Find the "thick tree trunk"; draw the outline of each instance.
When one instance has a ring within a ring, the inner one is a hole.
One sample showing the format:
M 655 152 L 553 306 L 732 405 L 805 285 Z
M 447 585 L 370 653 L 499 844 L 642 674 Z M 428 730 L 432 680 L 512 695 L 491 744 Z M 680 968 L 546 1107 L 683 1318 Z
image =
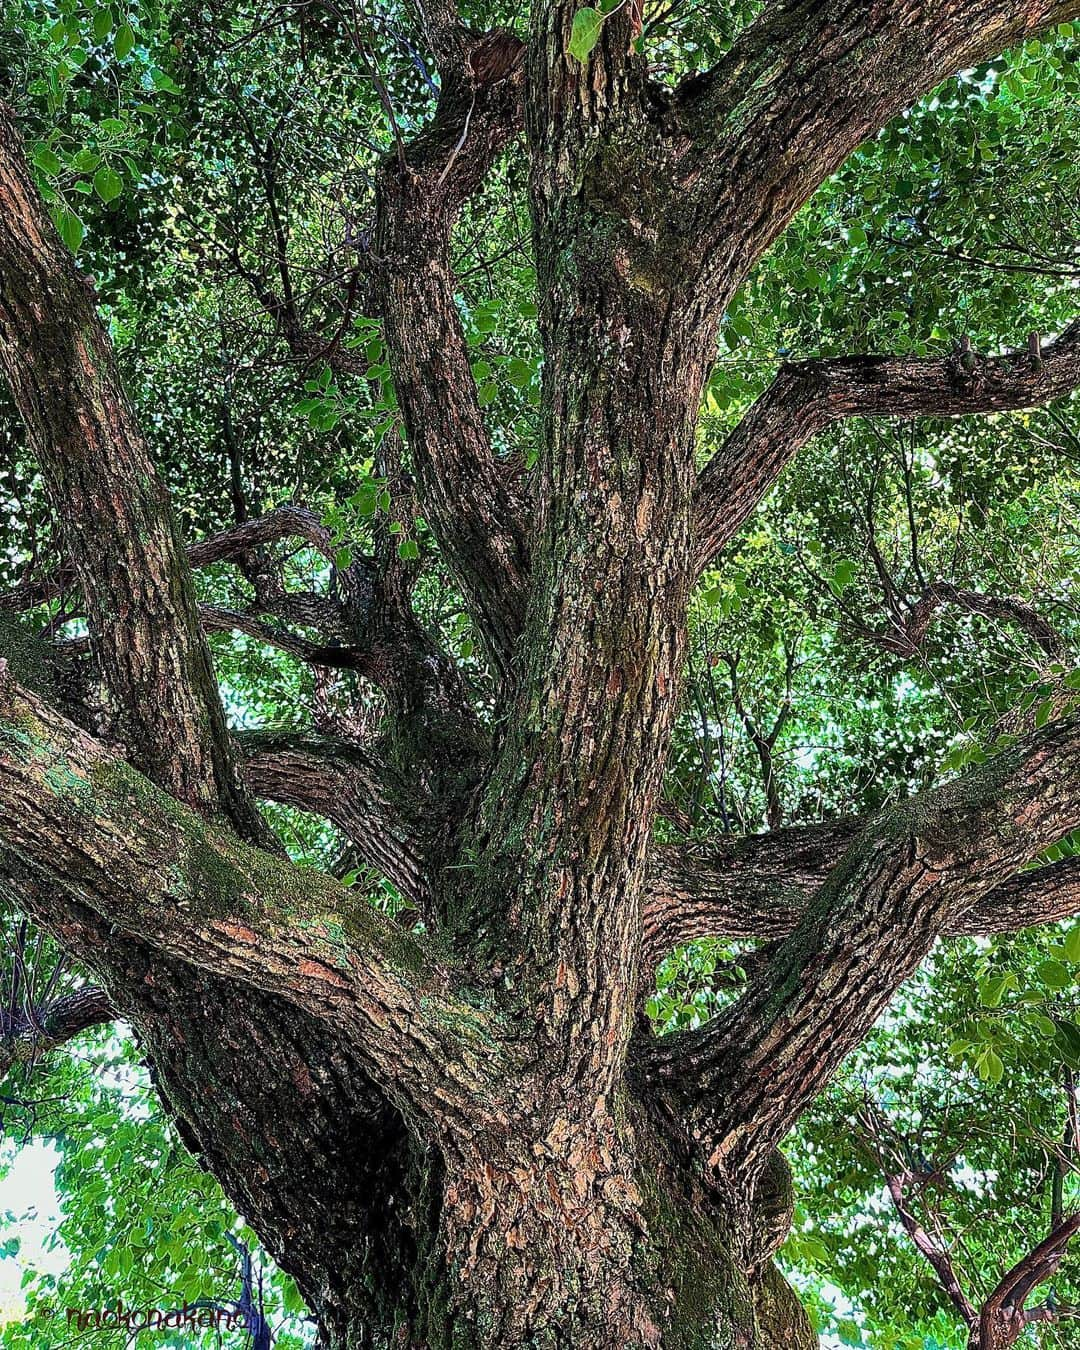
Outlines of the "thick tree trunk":
M 742 1266 L 751 1232 L 735 1223 L 700 1186 L 691 1170 L 668 1154 L 646 1125 L 605 1121 L 580 1134 L 478 1144 L 449 1158 L 417 1153 L 412 1181 L 405 1182 L 410 1228 L 406 1252 L 398 1231 L 369 1253 L 376 1270 L 411 1268 L 397 1289 L 381 1281 L 376 1301 L 365 1286 L 352 1309 L 338 1300 L 324 1311 L 316 1305 L 333 1350 L 395 1345 L 420 1350 L 467 1350 L 476 1347 L 586 1347 L 590 1350 L 661 1347 L 665 1350 L 772 1350 L 780 1346 L 806 1350 L 817 1345 L 808 1317 L 767 1253 L 749 1276 Z M 776 1235 L 771 1213 L 761 1211 L 752 1233 Z

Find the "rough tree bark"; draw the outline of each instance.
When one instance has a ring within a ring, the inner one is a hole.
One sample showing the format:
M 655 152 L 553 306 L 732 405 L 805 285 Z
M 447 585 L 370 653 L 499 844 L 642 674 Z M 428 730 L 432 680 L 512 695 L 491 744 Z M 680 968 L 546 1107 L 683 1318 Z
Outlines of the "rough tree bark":
M 115 1009 L 134 1025 L 178 1126 L 306 1295 L 329 1347 L 811 1347 L 811 1323 L 772 1260 L 789 1227 L 794 1197 L 779 1146 L 794 1121 L 940 934 L 991 931 L 1080 910 L 1076 865 L 1018 870 L 1080 822 L 1080 724 L 1062 717 L 957 782 L 873 819 L 750 840 L 727 855 L 655 849 L 651 833 L 679 694 L 690 591 L 796 449 L 833 420 L 865 413 L 958 415 L 1039 405 L 1080 385 L 1080 331 L 1075 324 L 1033 364 L 1022 354 L 982 361 L 976 374 L 950 362 L 862 356 L 786 367 L 705 471 L 695 468 L 695 422 L 725 304 L 795 211 L 864 138 L 950 72 L 1079 13 L 1077 0 L 897 0 L 889 5 L 775 0 L 715 68 L 673 90 L 656 85 L 632 46 L 638 9 L 617 7 L 586 64 L 567 55 L 575 3 L 534 0 L 527 34 L 470 32 L 445 2 L 423 7 L 443 89 L 432 125 L 380 168 L 368 292 L 383 324 L 421 510 L 470 609 L 501 687 L 494 734 L 480 729 L 446 660 L 411 615 L 407 581 L 378 559 L 342 582 L 350 600 L 335 612 L 306 601 L 305 618 L 331 615 L 333 645 L 269 636 L 301 659 L 356 668 L 383 688 L 391 714 L 385 743 L 370 749 L 318 736 L 229 736 L 202 628 L 262 621 L 198 608 L 190 568 L 293 532 L 322 547 L 320 526 L 302 511 L 278 513 L 184 552 L 84 282 L 61 247 L 28 175 L 13 119 L 0 120 L 0 359 L 67 533 L 61 575 L 77 581 L 116 721 L 103 741 L 11 663 L 0 677 L 0 872 L 6 892 L 77 955 L 101 986 L 51 1038 Z M 544 359 L 541 456 L 531 481 L 494 454 L 476 397 L 454 296 L 451 245 L 455 217 L 512 138 L 525 132 Z M 658 959 L 676 943 L 712 932 L 774 938 L 773 954 L 732 1009 L 699 1032 L 653 1042 L 644 1030 L 641 993 Z M 292 869 L 259 819 L 256 795 L 327 815 L 424 917 L 424 937 L 357 907 L 333 880 Z M 301 354 L 320 345 L 290 323 L 281 334 Z M 450 717 L 453 748 L 432 730 Z M 49 595 L 49 580 L 13 605 Z

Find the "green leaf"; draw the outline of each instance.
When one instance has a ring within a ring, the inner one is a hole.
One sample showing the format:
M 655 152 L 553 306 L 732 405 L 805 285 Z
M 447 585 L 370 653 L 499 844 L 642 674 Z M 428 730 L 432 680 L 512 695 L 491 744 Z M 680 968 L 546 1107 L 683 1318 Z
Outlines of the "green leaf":
M 532 380 L 532 367 L 526 362 L 518 358 L 513 358 L 507 368 L 507 375 L 510 382 L 515 388 L 525 388 Z
M 93 34 L 95 42 L 102 44 L 112 30 L 113 22 L 112 11 L 106 6 L 95 11 L 93 21 Z
M 834 592 L 838 595 L 851 585 L 858 571 L 857 563 L 846 559 L 840 561 L 835 568 L 832 579 Z
M 415 540 L 406 539 L 401 542 L 398 547 L 398 554 L 400 559 L 404 561 L 414 560 L 419 557 L 419 547 Z
M 36 166 L 44 173 L 53 177 L 59 173 L 61 166 L 61 160 L 48 145 L 39 145 L 34 152 L 33 159 Z
M 980 1000 L 984 1006 L 992 1008 L 999 1006 L 1004 993 L 1012 981 L 1013 977 L 1009 975 L 996 975 L 987 978 L 981 982 L 979 988 Z
M 116 199 L 121 193 L 123 189 L 123 181 L 119 173 L 107 166 L 103 166 L 95 173 L 93 181 L 94 188 L 101 200 L 107 203 Z
M 114 40 L 114 54 L 118 60 L 124 60 L 131 52 L 135 45 L 135 33 L 130 23 L 125 21 L 117 31 Z
M 583 63 L 587 62 L 590 54 L 597 44 L 604 17 L 597 9 L 586 7 L 579 10 L 574 16 L 568 50 L 570 55 Z
M 152 73 L 152 80 L 155 90 L 178 95 L 182 92 L 180 88 L 171 77 L 159 68 Z
M 1070 962 L 1080 962 L 1080 922 L 1070 929 L 1064 940 L 1064 956 Z
M 1064 1061 L 1072 1067 L 1080 1067 L 1080 1028 L 1071 1022 L 1063 1021 L 1058 1024 L 1053 1043 Z
M 1003 1077 L 1004 1069 L 1003 1062 L 994 1050 L 987 1047 L 981 1056 L 980 1065 L 980 1075 L 986 1080 L 995 1084 L 999 1083 Z
M 1054 960 L 1048 960 L 1041 963 L 1038 967 L 1038 974 L 1041 980 L 1050 988 L 1061 989 L 1068 987 L 1071 982 L 1071 978 L 1067 969 L 1061 962 Z
M 61 208 L 54 214 L 54 221 L 63 240 L 72 253 L 77 253 L 85 236 L 85 226 L 79 217 L 73 212 L 65 208 Z

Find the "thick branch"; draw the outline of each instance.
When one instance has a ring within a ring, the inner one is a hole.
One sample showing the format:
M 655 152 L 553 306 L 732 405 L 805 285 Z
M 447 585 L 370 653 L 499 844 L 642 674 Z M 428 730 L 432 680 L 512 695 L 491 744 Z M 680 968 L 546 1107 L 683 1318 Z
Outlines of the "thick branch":
M 237 841 L 231 832 L 206 824 L 12 681 L 4 672 L 0 689 L 0 864 L 13 886 L 67 893 L 112 925 L 183 963 L 274 993 L 350 1036 L 392 1095 L 405 1107 L 448 1120 L 463 1097 L 489 1076 L 499 1053 L 486 1016 L 456 996 L 450 971 L 431 959 L 419 942 L 322 874 L 303 870 Z
M 1080 387 L 1080 320 L 1075 321 L 1035 359 L 1026 348 L 998 357 L 974 357 L 971 371 L 966 369 L 962 357 L 928 359 L 881 356 L 846 357 L 785 364 L 702 472 L 697 488 L 695 553 L 698 571 L 704 570 L 752 512 L 778 474 L 804 444 L 835 421 L 852 417 L 953 417 L 1040 407 Z
M 426 830 L 417 811 L 417 791 L 370 752 L 350 742 L 293 731 L 244 732 L 239 739 L 246 781 L 255 795 L 324 816 L 345 834 L 362 860 L 385 876 L 424 915 L 431 914 L 431 891 L 430 820 Z
M 309 664 L 326 668 L 353 670 L 367 674 L 372 666 L 372 652 L 365 647 L 348 647 L 337 644 L 320 643 L 275 625 L 263 621 L 251 613 L 244 613 L 208 604 L 200 604 L 199 617 L 206 632 L 236 631 L 242 633 Z
M 496 460 L 480 406 L 458 308 L 450 256 L 450 231 L 458 212 L 521 125 L 524 79 L 521 42 L 508 32 L 495 31 L 469 43 L 461 66 L 446 76 L 433 124 L 406 148 L 406 163 L 388 155 L 378 175 L 375 251 L 380 260 L 376 282 L 394 382 L 403 415 L 421 508 L 480 626 L 495 665 L 505 673 L 523 612 L 527 566 L 524 516 L 505 468 Z
M 699 1031 L 665 1038 L 655 1048 L 657 1072 L 706 1145 L 712 1164 L 732 1174 L 751 1177 L 847 1054 L 867 1033 L 897 988 L 913 972 L 941 931 L 1030 859 L 1080 823 L 1080 719 L 1073 717 L 1050 725 L 963 777 L 885 812 L 849 850 L 771 963 L 734 1007 Z
M 331 560 L 334 554 L 330 531 L 309 508 L 293 504 L 286 504 L 258 517 L 200 541 L 187 549 L 189 567 L 196 569 L 221 561 L 237 559 L 255 549 L 288 537 L 300 538 Z M 78 582 L 72 567 L 65 566 L 53 573 L 35 578 L 0 596 L 0 610 L 20 612 L 44 603 L 68 590 Z
M 1034 1310 L 1029 1314 L 1025 1312 L 1025 1303 L 1033 1290 L 1051 1278 L 1060 1264 L 1072 1239 L 1080 1230 L 1080 1212 L 1064 1220 L 1037 1246 L 1010 1269 L 984 1302 L 979 1314 L 980 1343 L 989 1349 L 1012 1345 L 1021 1335 L 1029 1321 L 1053 1320 L 1044 1315 L 1048 1310 Z
M 243 791 L 232 759 L 226 725 L 206 643 L 198 625 L 193 586 L 169 503 L 120 384 L 110 344 L 96 313 L 93 295 L 58 236 L 29 175 L 17 127 L 7 108 L 0 107 L 0 360 L 63 526 L 67 549 L 84 594 L 104 678 L 116 702 L 134 757 L 150 776 L 178 798 L 211 813 L 223 812 L 248 837 L 260 837 L 260 818 Z
M 246 571 L 258 594 L 254 603 L 242 612 L 204 603 L 197 608 L 204 632 L 237 630 L 318 668 L 356 671 L 384 690 L 393 713 L 407 726 L 415 746 L 456 739 L 462 753 L 479 732 L 458 670 L 437 641 L 418 621 L 396 567 L 396 554 L 387 562 L 358 557 L 345 569 L 336 568 L 331 533 L 314 511 L 296 504 L 288 504 L 190 546 L 187 556 L 190 566 L 197 569 L 221 561 L 242 561 L 264 546 L 287 538 L 301 540 L 327 558 L 333 567 L 336 596 L 287 591 L 273 565 Z M 76 579 L 65 568 L 52 576 L 37 579 L 0 598 L 0 608 L 24 609 L 52 596 Z M 263 620 L 264 613 L 319 630 L 320 641 Z M 91 644 L 81 637 L 57 645 L 66 657 L 83 655 Z
M 967 612 L 1014 625 L 1024 632 L 1052 659 L 1064 662 L 1069 645 L 1050 622 L 1027 602 L 1017 596 L 997 596 L 959 587 L 947 582 L 936 582 L 929 585 L 914 603 L 904 606 L 891 599 L 887 606 L 891 622 L 882 630 L 859 627 L 860 634 L 880 648 L 908 659 L 920 651 L 935 613 L 943 606 L 950 605 Z
M 188 550 L 188 561 L 193 568 L 199 568 L 218 561 L 234 559 L 254 549 L 284 538 L 293 537 L 302 540 L 331 560 L 334 553 L 330 531 L 315 512 L 299 504 L 289 503 L 280 506 L 262 516 L 251 519 L 192 545 Z
M 454 0 L 417 0 L 417 7 L 426 39 L 440 71 L 452 70 L 456 62 L 461 61 L 461 55 L 468 33 L 460 19 L 457 6 Z
M 357 1049 L 355 1033 L 304 1013 L 281 997 L 170 957 L 89 911 L 58 886 L 40 886 L 20 900 L 106 988 L 119 1013 L 132 1025 L 150 1062 L 154 1080 L 184 1139 L 221 1181 L 235 1206 L 256 1224 L 279 1264 L 297 1277 L 308 1300 L 323 1296 L 326 1287 L 357 1287 L 361 1278 L 358 1266 L 372 1234 L 395 1226 L 401 1178 L 392 1160 L 402 1156 L 406 1126 L 371 1078 L 371 1058 Z M 196 547 L 198 562 L 237 556 L 286 532 L 319 547 L 318 521 L 310 513 L 290 507 Z M 335 1197 L 315 1230 L 302 1217 L 310 1212 L 311 1197 L 321 1193 Z M 30 650 L 27 675 L 19 678 L 29 683 L 38 653 Z M 340 1252 L 356 1253 L 352 1266 L 342 1270 Z M 20 655 L 29 643 L 13 644 L 5 639 L 4 647 Z M 54 702 L 47 680 L 40 691 Z M 252 1146 L 260 1161 L 252 1167 Z
M 993 596 L 941 582 L 930 587 L 931 598 L 945 604 L 952 604 L 965 611 L 1017 626 L 1035 642 L 1048 657 L 1060 661 L 1064 660 L 1068 650 L 1066 641 L 1048 620 L 1023 600 L 1014 596 Z
M 644 922 L 645 964 L 653 967 L 677 945 L 707 936 L 774 940 L 791 934 L 810 905 L 814 894 L 861 831 L 873 825 L 869 820 L 852 818 L 820 825 L 793 827 L 737 840 L 721 848 L 668 845 L 657 847 L 652 856 Z M 1046 866 L 1021 870 L 946 923 L 944 937 L 983 936 L 1057 921 L 1080 914 L 1080 858 L 1071 857 Z
M 1078 0 L 1032 0 L 1022 5 L 1005 0 L 919 0 L 883 7 L 840 0 L 780 0 L 767 6 L 712 71 L 688 79 L 675 94 L 677 129 L 689 138 L 677 170 L 688 200 L 703 204 L 706 239 L 723 241 L 724 265 L 731 273 L 744 276 L 807 199 L 864 140 L 950 74 L 1001 53 L 1005 48 L 1080 14 Z
M 406 146 L 399 145 L 384 159 L 377 178 L 375 227 L 369 259 L 370 309 L 382 319 L 394 384 L 401 408 L 421 509 L 478 623 L 495 666 L 505 675 L 524 607 L 527 521 L 508 468 L 496 459 L 480 405 L 456 297 L 457 287 L 451 264 L 451 232 L 458 214 L 523 123 L 523 44 L 505 29 L 477 35 L 460 25 L 450 9 L 440 4 L 429 18 L 442 76 L 439 103 L 432 123 Z M 263 307 L 275 318 L 292 353 L 306 364 L 325 361 L 338 373 L 360 378 L 369 364 L 333 341 L 305 329 L 289 306 L 249 275 Z

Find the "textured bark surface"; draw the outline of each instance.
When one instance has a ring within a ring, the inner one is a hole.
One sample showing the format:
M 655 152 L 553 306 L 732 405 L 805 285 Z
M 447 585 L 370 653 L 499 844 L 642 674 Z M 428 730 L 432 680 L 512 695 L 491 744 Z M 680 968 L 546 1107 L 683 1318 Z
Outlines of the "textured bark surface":
M 470 611 L 497 682 L 496 706 L 482 723 L 453 663 L 411 610 L 412 574 L 389 553 L 337 566 L 326 527 L 302 506 L 284 507 L 185 549 L 127 401 L 89 288 L 60 244 L 27 171 L 11 116 L 0 117 L 0 360 L 65 528 L 66 559 L 0 603 L 15 612 L 77 585 L 117 734 L 106 744 L 64 673 L 85 647 L 41 648 L 5 620 L 0 648 L 0 873 L 6 893 L 77 956 L 96 984 L 32 1022 L 0 1026 L 0 1066 L 44 1051 L 116 1012 L 132 1024 L 179 1130 L 302 1289 L 330 1347 L 810 1350 L 815 1332 L 775 1262 L 795 1206 L 782 1138 L 940 935 L 999 932 L 1080 911 L 1077 861 L 1023 869 L 1080 822 L 1080 729 L 1063 696 L 1048 724 L 961 780 L 869 819 L 786 829 L 721 847 L 656 846 L 654 819 L 680 693 L 690 591 L 797 449 L 835 420 L 868 414 L 955 416 L 1036 406 L 1080 386 L 1080 328 L 1075 324 L 1042 351 L 959 362 L 862 356 L 784 366 L 711 464 L 697 471 L 695 425 L 724 307 L 792 215 L 865 136 L 948 73 L 1080 12 L 1078 2 L 776 0 L 748 25 L 719 65 L 673 89 L 655 84 L 633 47 L 641 6 L 618 6 L 584 64 L 566 51 L 576 4 L 535 0 L 526 33 L 469 31 L 447 3 L 424 7 L 442 90 L 430 125 L 380 165 L 364 294 L 384 328 L 418 506 Z M 527 155 L 544 367 L 539 455 L 533 475 L 495 453 L 473 382 L 452 267 L 453 224 L 515 135 Z M 363 747 L 326 718 L 316 733 L 228 733 L 203 633 L 223 626 L 255 634 L 315 668 L 359 672 L 386 700 L 385 731 Z M 641 997 L 658 962 L 679 943 L 715 933 L 769 941 L 743 995 L 700 1031 L 653 1040 Z M 327 817 L 412 906 L 398 923 L 358 904 L 333 878 L 290 866 L 257 812 L 259 797 Z M 294 594 L 251 560 L 286 536 L 326 555 L 333 594 Z M 197 605 L 191 569 L 226 560 L 248 568 L 257 599 L 244 614 Z M 918 622 L 946 603 L 1017 623 L 1052 657 L 1056 637 L 1016 600 L 937 587 Z M 323 352 L 340 375 L 361 374 L 354 357 L 304 330 L 288 296 L 259 295 L 296 358 Z M 1015 1288 L 986 1313 L 1005 1326 Z M 765 768 L 774 748 L 763 732 L 754 743 Z
M 195 620 L 194 592 L 170 505 L 120 385 L 111 349 L 96 312 L 92 287 L 76 272 L 17 154 L 21 136 L 8 111 L 0 111 L 0 201 L 0 362 L 55 500 L 64 504 L 62 514 L 71 561 L 96 621 L 92 630 L 104 677 L 113 689 L 134 761 L 182 801 L 220 811 L 247 835 L 263 833 L 258 816 L 241 793 L 208 651 Z M 153 720 L 129 710 L 157 707 Z M 174 752 L 178 741 L 191 749 L 181 757 Z
M 654 965 L 679 944 L 709 936 L 772 939 L 788 935 L 796 926 L 817 891 L 842 858 L 845 851 L 872 822 L 853 818 L 804 827 L 794 827 L 738 840 L 723 847 L 664 845 L 652 851 L 644 921 L 645 963 Z M 1070 858 L 1018 872 L 966 909 L 947 918 L 941 933 L 947 936 L 981 936 L 1061 920 L 1080 911 L 1080 859 Z

